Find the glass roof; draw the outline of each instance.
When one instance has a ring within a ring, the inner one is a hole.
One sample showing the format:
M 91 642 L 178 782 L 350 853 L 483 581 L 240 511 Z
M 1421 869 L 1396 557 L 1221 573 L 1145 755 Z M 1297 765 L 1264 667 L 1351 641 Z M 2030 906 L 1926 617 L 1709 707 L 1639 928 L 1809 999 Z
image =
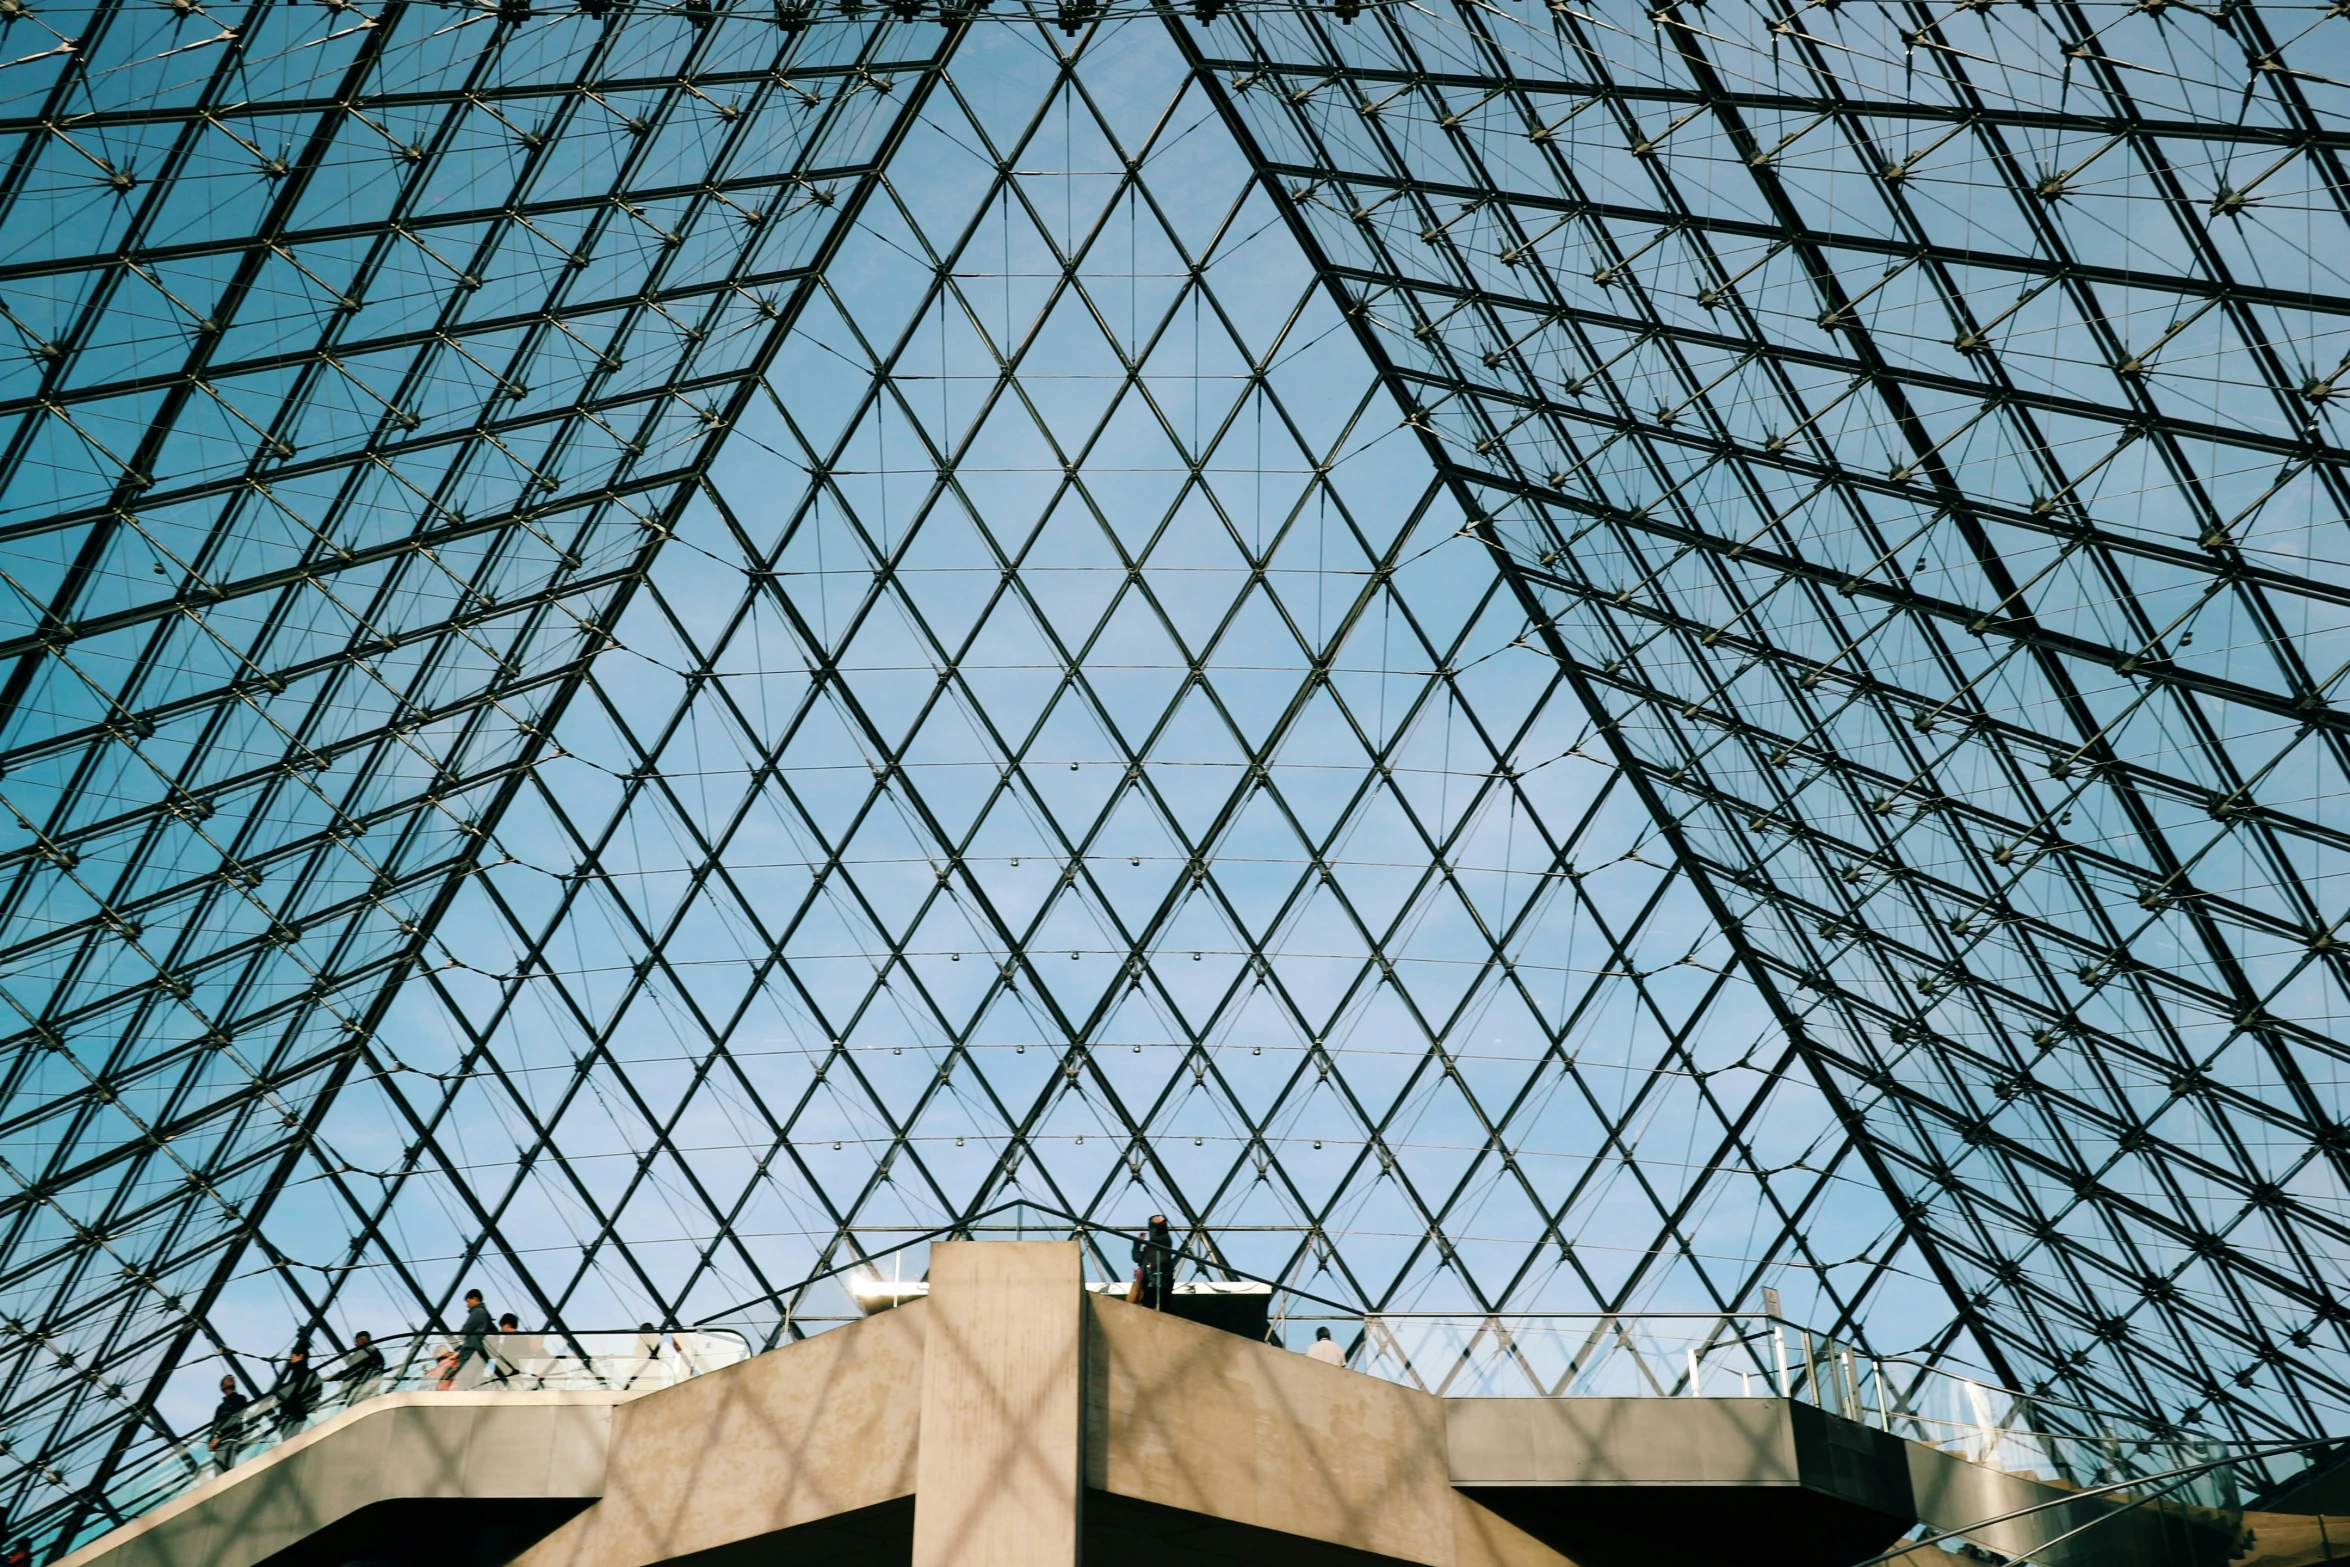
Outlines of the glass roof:
M 1766 1286 L 1817 1328 L 2094 1406 L 2244 1439 L 2344 1429 L 2346 843 L 2345 452 L 2333 392 L 2350 365 L 2342 194 L 2350 22 L 2323 5 L 1813 3 L 924 6 L 30 3 L 0 10 L 0 319 L 19 351 L 0 359 L 0 1004 L 0 1505 L 43 1530 L 83 1527 L 140 1441 L 199 1417 L 222 1371 L 264 1384 L 287 1342 L 427 1325 L 473 1283 L 528 1319 L 786 1327 L 795 1280 L 1015 1198 L 1126 1226 L 1159 1209 L 1229 1267 L 1392 1310 L 1750 1310 Z

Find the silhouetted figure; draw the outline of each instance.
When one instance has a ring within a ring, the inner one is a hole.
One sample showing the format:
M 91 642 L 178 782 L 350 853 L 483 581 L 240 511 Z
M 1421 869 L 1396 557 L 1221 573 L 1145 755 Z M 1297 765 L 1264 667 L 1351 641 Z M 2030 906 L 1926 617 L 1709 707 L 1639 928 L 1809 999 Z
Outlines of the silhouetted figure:
M 1316 1328 L 1314 1341 L 1307 1352 L 1309 1357 L 1321 1362 L 1338 1366 L 1345 1366 L 1344 1350 L 1335 1342 L 1330 1329 L 1326 1326 Z
M 298 1340 L 289 1353 L 275 1389 L 275 1426 L 280 1436 L 289 1435 L 302 1429 L 316 1405 L 322 1391 L 320 1379 L 310 1365 L 308 1343 Z
M 495 1323 L 483 1302 L 485 1298 L 477 1288 L 465 1292 L 464 1300 L 468 1310 L 460 1329 L 457 1353 L 457 1369 L 460 1373 L 470 1364 L 478 1363 L 487 1368 L 491 1365 L 487 1339 L 495 1330 Z
M 31 1567 L 32 1559 L 31 1541 L 19 1539 L 5 1557 L 5 1567 Z
M 359 1402 L 380 1392 L 386 1375 L 386 1362 L 380 1349 L 376 1348 L 369 1332 L 362 1331 L 355 1334 L 353 1346 L 344 1368 L 330 1379 L 339 1384 L 347 1384 L 340 1394 L 346 1404 Z
M 526 1388 L 538 1386 L 544 1370 L 543 1346 L 539 1336 L 521 1333 L 517 1314 L 509 1312 L 498 1318 L 498 1332 L 493 1351 L 493 1361 L 501 1378 Z
M 224 1375 L 220 1381 L 221 1397 L 211 1422 L 208 1450 L 218 1471 L 225 1472 L 237 1463 L 245 1436 L 246 1416 L 249 1400 L 239 1391 L 234 1375 Z
M 1169 1221 L 1162 1213 L 1150 1216 L 1145 1234 L 1132 1245 L 1132 1259 L 1137 1264 L 1135 1297 L 1137 1302 L 1153 1309 L 1164 1309 L 1165 1299 L 1173 1291 L 1176 1265 L 1176 1248 L 1169 1229 Z

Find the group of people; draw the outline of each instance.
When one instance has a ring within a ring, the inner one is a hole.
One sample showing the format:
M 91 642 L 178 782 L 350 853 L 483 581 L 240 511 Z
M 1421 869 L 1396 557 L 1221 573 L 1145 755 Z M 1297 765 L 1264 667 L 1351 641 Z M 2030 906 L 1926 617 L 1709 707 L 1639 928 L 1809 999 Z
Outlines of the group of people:
M 542 1336 L 523 1333 L 516 1313 L 504 1313 L 493 1322 L 479 1290 L 466 1291 L 467 1314 L 455 1337 L 457 1342 L 438 1351 L 431 1380 L 436 1391 L 460 1390 L 488 1383 L 526 1389 L 537 1386 L 555 1360 Z M 598 1376 L 613 1379 L 609 1385 L 635 1386 L 659 1368 L 663 1332 L 650 1322 L 639 1324 L 633 1345 L 598 1361 Z M 680 1335 L 676 1346 L 682 1355 L 686 1335 Z
M 476 1289 L 465 1292 L 466 1317 L 458 1330 L 456 1345 L 443 1348 L 437 1355 L 432 1379 L 435 1391 L 454 1391 L 470 1367 L 478 1367 L 468 1382 L 487 1380 L 506 1382 L 540 1356 L 537 1342 L 523 1340 L 517 1315 L 508 1311 L 493 1322 L 481 1292 Z
M 357 1332 L 342 1369 L 324 1378 L 312 1367 L 307 1339 L 298 1340 L 290 1350 L 276 1382 L 265 1396 L 271 1401 L 266 1410 L 257 1413 L 232 1374 L 220 1378 L 221 1398 L 210 1425 L 208 1450 L 220 1470 L 232 1468 L 243 1448 L 261 1437 L 263 1421 L 280 1437 L 301 1429 L 324 1402 L 347 1404 L 361 1400 L 380 1388 L 387 1371 L 385 1359 L 368 1332 Z M 329 1384 L 338 1384 L 330 1399 Z
M 349 1406 L 385 1389 L 389 1375 L 385 1357 L 369 1332 L 360 1331 L 339 1370 L 325 1377 L 312 1367 L 308 1339 L 298 1340 L 289 1352 L 274 1385 L 263 1395 L 268 1404 L 259 1410 L 241 1389 L 234 1375 L 220 1377 L 220 1398 L 209 1426 L 208 1451 L 218 1470 L 233 1468 L 244 1449 L 271 1434 L 280 1439 L 302 1429 L 322 1406 Z M 451 1347 L 441 1350 L 430 1380 L 436 1391 L 452 1391 L 471 1365 L 482 1368 L 471 1380 L 507 1380 L 516 1370 L 513 1353 L 518 1343 L 519 1321 L 512 1312 L 493 1322 L 480 1290 L 465 1292 L 467 1313 Z
M 209 1453 L 221 1471 L 235 1466 L 243 1452 L 271 1437 L 282 1438 L 304 1428 L 321 1410 L 346 1407 L 390 1388 L 395 1378 L 371 1334 L 359 1332 L 339 1369 L 327 1377 L 313 1369 L 307 1339 L 295 1343 L 274 1384 L 256 1399 L 247 1397 L 232 1374 L 220 1378 L 220 1398 L 209 1427 Z M 567 1363 L 541 1335 L 523 1333 L 516 1313 L 492 1316 L 479 1289 L 464 1292 L 465 1316 L 423 1369 L 418 1385 L 437 1392 L 461 1391 L 488 1386 L 531 1389 Z M 603 1385 L 637 1386 L 668 1378 L 675 1371 L 662 1360 L 663 1333 L 646 1322 L 614 1352 L 600 1352 L 594 1368 Z M 699 1336 L 679 1334 L 674 1347 L 679 1358 L 690 1356 L 689 1339 L 700 1345 Z M 398 1379 L 405 1382 L 411 1362 L 404 1362 Z

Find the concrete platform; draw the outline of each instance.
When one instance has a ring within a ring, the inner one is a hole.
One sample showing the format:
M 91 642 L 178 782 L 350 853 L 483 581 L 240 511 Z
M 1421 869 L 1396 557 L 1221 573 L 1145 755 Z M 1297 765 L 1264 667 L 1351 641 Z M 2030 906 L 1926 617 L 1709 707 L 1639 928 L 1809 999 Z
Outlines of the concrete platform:
M 614 1409 L 638 1394 L 594 1392 L 482 1393 L 396 1393 L 371 1400 L 203 1484 L 66 1557 L 60 1567 L 291 1567 L 362 1560 L 396 1562 L 415 1554 L 457 1567 L 482 1554 L 501 1562 L 603 1495 Z
M 1737 1560 L 1755 1567 L 1805 1567 L 1857 1561 L 1889 1547 L 1917 1520 L 1904 1441 L 1786 1399 L 1591 1398 L 1487 1398 L 1446 1401 L 1451 1480 L 1465 1494 L 1588 1567 L 1637 1562 L 1663 1567 L 1704 1567 L 1724 1560 L 1724 1541 L 1739 1540 Z
M 75 1553 L 67 1567 L 338 1567 L 406 1561 L 513 1567 L 1209 1567 L 1209 1563 L 1326 1567 L 1839 1567 L 1891 1546 L 1912 1523 L 1963 1524 L 2056 1493 L 1781 1399 L 1444 1399 L 1083 1289 L 1075 1244 L 997 1242 L 934 1247 L 928 1297 L 663 1390 L 639 1394 L 405 1394 L 369 1403 Z M 2177 1520 L 2151 1517 L 2105 1538 L 2136 1554 L 2050 1555 L 2051 1566 L 2216 1567 L 2225 1557 L 2160 1555 Z M 2019 1555 L 2052 1536 L 2054 1524 L 1982 1539 L 1991 1548 Z

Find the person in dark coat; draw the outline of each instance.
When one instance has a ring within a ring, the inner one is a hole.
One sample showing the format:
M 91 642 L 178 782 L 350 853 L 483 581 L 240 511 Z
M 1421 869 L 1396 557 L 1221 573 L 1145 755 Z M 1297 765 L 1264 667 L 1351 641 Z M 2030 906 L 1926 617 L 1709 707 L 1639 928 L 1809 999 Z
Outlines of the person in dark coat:
M 245 1435 L 247 1400 L 239 1390 L 234 1375 L 224 1375 L 220 1381 L 221 1397 L 211 1422 L 208 1450 L 218 1470 L 224 1473 L 236 1464 Z
M 494 1320 L 486 1308 L 482 1292 L 471 1288 L 464 1295 L 467 1314 L 459 1330 L 457 1371 L 462 1372 L 466 1366 L 478 1362 L 486 1368 L 494 1368 L 488 1344 L 489 1337 L 497 1330 Z
M 1164 1309 L 1165 1299 L 1174 1289 L 1176 1267 L 1176 1248 L 1169 1229 L 1169 1221 L 1162 1213 L 1150 1216 L 1145 1234 L 1132 1245 L 1132 1257 L 1137 1266 L 1137 1302 L 1153 1309 Z
M 343 1368 L 328 1380 L 347 1386 L 340 1392 L 344 1403 L 357 1403 L 381 1391 L 387 1365 L 382 1352 L 374 1344 L 371 1334 L 362 1331 L 355 1334 L 352 1349 Z
M 322 1390 L 320 1379 L 309 1363 L 309 1347 L 306 1341 L 297 1341 L 290 1351 L 275 1388 L 275 1426 L 281 1437 L 302 1430 L 316 1406 Z

